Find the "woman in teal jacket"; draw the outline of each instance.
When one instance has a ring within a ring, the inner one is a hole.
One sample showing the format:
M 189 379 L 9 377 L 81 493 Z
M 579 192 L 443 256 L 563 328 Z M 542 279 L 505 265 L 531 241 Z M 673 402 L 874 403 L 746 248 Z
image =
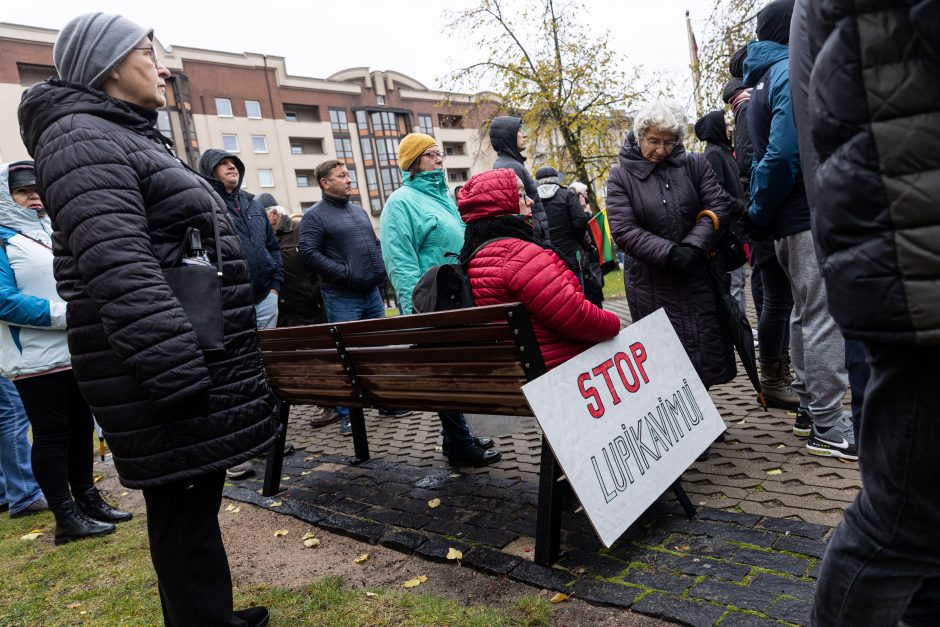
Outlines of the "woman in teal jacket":
M 443 167 L 443 156 L 434 138 L 423 133 L 411 133 L 401 141 L 398 150 L 398 163 L 403 172 L 403 186 L 389 197 L 383 209 L 380 224 L 383 258 L 389 279 L 400 301 L 402 314 L 412 314 L 412 291 L 423 274 L 433 266 L 454 262 L 446 253 L 459 253 L 463 245 L 465 225 L 447 189 Z M 493 448 L 493 438 L 473 437 L 462 413 L 440 412 L 444 453 L 452 465 L 487 465 L 498 460 L 502 454 Z

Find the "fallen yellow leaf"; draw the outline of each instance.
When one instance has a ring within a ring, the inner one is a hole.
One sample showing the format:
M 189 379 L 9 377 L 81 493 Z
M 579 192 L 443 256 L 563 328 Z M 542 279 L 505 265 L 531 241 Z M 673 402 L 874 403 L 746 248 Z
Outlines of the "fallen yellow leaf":
M 550 599 L 550 603 L 557 604 L 562 602 L 568 599 L 569 596 L 561 592 L 557 593 Z
M 290 476 L 288 475 L 282 476 L 282 481 L 285 481 L 290 479 Z
M 782 470 L 780 469 L 775 469 L 771 470 L 768 470 L 767 473 L 769 475 L 778 475 L 782 474 Z
M 312 537 L 313 538 L 308 538 L 303 541 L 303 545 L 307 548 L 315 548 L 320 546 L 321 542 L 318 538 Z
M 438 508 L 441 504 L 441 499 L 439 498 L 435 498 L 428 501 L 428 507 L 432 509 Z
M 310 474 L 311 474 L 312 471 L 302 471 L 301 474 L 301 476 L 306 476 Z
M 97 483 L 98 482 L 102 480 L 104 478 L 103 475 L 94 475 L 93 480 L 93 482 Z
M 75 602 L 67 604 L 66 607 L 68 609 L 75 609 L 81 606 L 81 602 Z
M 302 538 L 302 540 L 306 540 L 308 539 L 315 538 L 316 537 L 314 533 L 312 532 L 306 532 Z
M 369 597 L 376 597 L 380 596 L 376 593 L 372 592 L 366 592 L 366 596 Z
M 689 545 L 679 545 L 672 548 L 680 553 L 684 553 L 689 551 Z
M 451 547 L 448 552 L 446 559 L 451 560 L 460 560 L 463 556 L 462 552 L 458 550 Z
M 274 536 L 277 537 L 282 537 L 288 535 L 288 530 L 284 529 L 280 529 L 282 530 L 277 530 L 274 532 Z
M 410 588 L 416 587 L 422 583 L 426 582 L 428 578 L 424 575 L 419 576 L 407 581 L 403 585 L 403 587 Z
M 121 498 L 122 497 L 126 497 L 128 494 L 128 492 L 124 491 L 120 493 Z
M 362 554 L 354 560 L 354 563 L 358 564 L 362 564 L 363 563 L 369 559 L 369 554 L 367 553 L 363 553 L 365 554 Z
M 39 537 L 43 533 L 40 531 L 35 531 L 35 530 L 20 537 L 20 539 L 26 541 L 30 541 L 34 540 Z
M 234 510 L 235 508 L 235 506 L 231 503 L 226 506 L 225 511 L 230 512 Z
M 273 508 L 280 507 L 284 504 L 280 501 L 272 501 L 271 505 L 269 506 Z
M 239 505 L 238 507 L 234 507 L 231 511 L 233 513 L 239 513 L 241 509 Z

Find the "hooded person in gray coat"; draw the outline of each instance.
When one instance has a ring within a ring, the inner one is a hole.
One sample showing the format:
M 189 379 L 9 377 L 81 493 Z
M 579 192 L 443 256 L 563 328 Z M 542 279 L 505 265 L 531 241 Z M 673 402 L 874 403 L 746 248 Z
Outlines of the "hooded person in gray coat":
M 499 116 L 491 120 L 489 134 L 492 146 L 497 156 L 492 169 L 511 168 L 523 182 L 526 195 L 535 202 L 532 209 L 533 229 L 536 237 L 545 244 L 551 244 L 549 225 L 541 199 L 538 193 L 536 184 L 523 164 L 526 158 L 522 153 L 528 145 L 528 136 L 522 128 L 522 122 L 521 118 L 510 116 Z

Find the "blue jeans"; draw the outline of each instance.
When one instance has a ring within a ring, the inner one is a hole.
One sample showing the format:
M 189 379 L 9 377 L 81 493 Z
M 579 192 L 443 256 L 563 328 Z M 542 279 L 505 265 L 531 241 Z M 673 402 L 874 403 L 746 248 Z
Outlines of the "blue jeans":
M 321 293 L 325 308 L 328 322 L 340 322 L 381 318 L 385 318 L 385 308 L 378 287 L 365 291 L 352 291 L 321 287 Z M 335 407 L 336 413 L 342 417 L 348 416 L 349 411 L 347 407 Z
M 846 339 L 845 344 L 846 363 L 851 391 L 852 422 L 857 442 L 862 416 L 862 410 L 865 393 L 870 375 L 870 370 L 867 360 L 867 355 L 864 343 L 858 340 Z
M 940 545 L 935 537 L 940 526 L 940 457 L 936 450 L 940 437 L 940 399 L 935 390 L 940 373 L 935 346 L 912 348 L 867 343 L 872 373 L 866 391 L 859 438 L 859 466 L 863 488 L 849 508 L 830 542 L 819 574 L 811 623 L 816 626 L 895 626 L 901 618 L 914 626 L 940 625 Z
M 8 503 L 11 514 L 18 512 L 44 496 L 33 474 L 31 463 L 31 446 L 28 436 L 30 424 L 14 384 L 5 378 L 0 377 L 0 503 Z
M 268 295 L 261 301 L 255 305 L 256 315 L 256 323 L 259 330 L 276 328 L 278 316 L 278 295 L 269 291 Z

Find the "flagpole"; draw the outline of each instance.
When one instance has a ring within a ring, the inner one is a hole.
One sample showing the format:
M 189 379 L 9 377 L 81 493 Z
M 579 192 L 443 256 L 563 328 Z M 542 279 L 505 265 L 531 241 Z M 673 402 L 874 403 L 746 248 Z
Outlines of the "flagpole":
M 688 38 L 691 62 L 691 67 L 696 107 L 696 112 L 698 117 L 703 116 L 703 107 L 700 90 L 700 86 L 701 74 L 699 61 L 698 50 L 693 30 L 692 29 L 689 10 L 686 10 L 685 15 L 686 15 Z

